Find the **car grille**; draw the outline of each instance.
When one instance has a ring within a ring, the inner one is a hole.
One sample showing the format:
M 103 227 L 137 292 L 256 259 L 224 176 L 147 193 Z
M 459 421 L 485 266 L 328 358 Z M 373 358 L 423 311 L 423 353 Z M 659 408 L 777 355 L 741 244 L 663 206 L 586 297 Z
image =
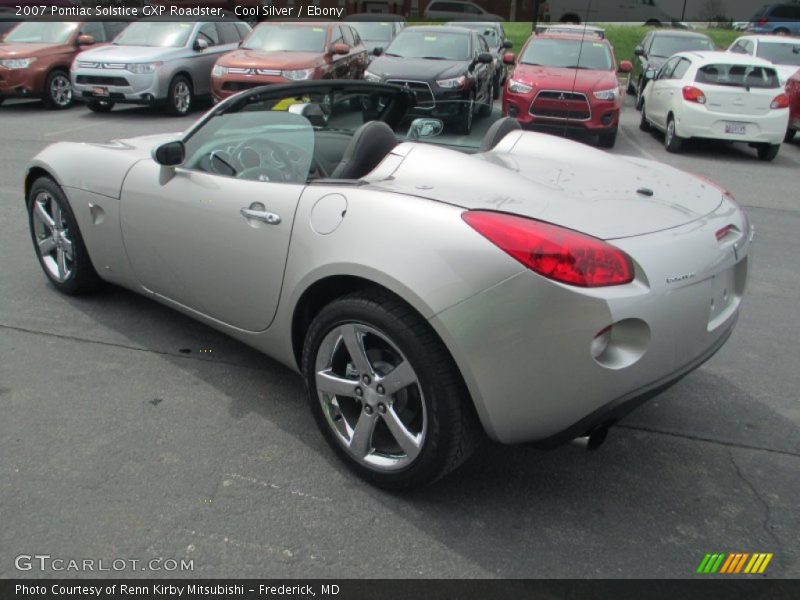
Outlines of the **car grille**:
M 108 63 L 85 61 L 78 61 L 78 67 L 81 68 L 109 69 L 122 70 L 126 68 L 126 63 Z
M 585 121 L 591 119 L 591 108 L 586 96 L 581 93 L 547 90 L 543 90 L 538 92 L 531 105 L 529 113 L 535 117 L 566 120 L 578 120 Z
M 128 86 L 130 85 L 127 79 L 123 77 L 86 75 L 78 75 L 75 81 L 79 84 L 94 84 L 99 85 L 122 86 Z
M 249 75 L 272 76 L 281 76 L 282 71 L 277 69 L 268 69 L 246 68 L 241 68 L 231 67 L 227 69 L 229 74 L 238 75 Z
M 435 97 L 429 84 L 425 82 L 406 80 L 387 80 L 386 83 L 391 84 L 398 85 L 406 88 L 413 92 L 416 98 L 416 108 L 431 109 L 435 106 Z

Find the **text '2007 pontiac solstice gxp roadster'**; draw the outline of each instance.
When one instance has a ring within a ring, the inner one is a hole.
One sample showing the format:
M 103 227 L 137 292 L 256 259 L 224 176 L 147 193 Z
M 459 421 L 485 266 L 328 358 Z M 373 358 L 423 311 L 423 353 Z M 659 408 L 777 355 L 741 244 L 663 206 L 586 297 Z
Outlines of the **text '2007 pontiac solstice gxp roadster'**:
M 565 139 L 520 130 L 518 123 L 495 112 L 476 120 L 471 136 L 457 135 L 416 105 L 413 92 L 398 86 L 366 82 L 320 81 L 255 88 L 223 101 L 182 134 L 151 136 L 98 144 L 56 143 L 43 150 L 27 167 L 25 194 L 34 246 L 46 276 L 59 291 L 84 294 L 104 281 L 134 290 L 200 320 L 270 355 L 303 375 L 312 412 L 331 447 L 362 477 L 384 488 L 405 489 L 429 483 L 461 464 L 485 435 L 504 443 L 529 443 L 545 447 L 585 435 L 599 436 L 627 411 L 700 365 L 725 343 L 737 319 L 745 284 L 752 231 L 748 218 L 725 190 L 706 180 L 646 159 L 616 156 Z M 471 103 L 460 109 L 487 113 Z

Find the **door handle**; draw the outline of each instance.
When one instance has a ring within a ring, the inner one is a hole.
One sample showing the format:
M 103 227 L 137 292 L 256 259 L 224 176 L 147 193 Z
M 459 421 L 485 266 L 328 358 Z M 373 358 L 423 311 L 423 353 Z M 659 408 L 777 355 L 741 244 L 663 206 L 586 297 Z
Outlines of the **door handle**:
M 277 225 L 281 223 L 281 217 L 277 214 L 266 210 L 263 204 L 259 203 L 254 203 L 247 207 L 240 208 L 240 214 L 247 219 L 257 220 L 272 225 Z

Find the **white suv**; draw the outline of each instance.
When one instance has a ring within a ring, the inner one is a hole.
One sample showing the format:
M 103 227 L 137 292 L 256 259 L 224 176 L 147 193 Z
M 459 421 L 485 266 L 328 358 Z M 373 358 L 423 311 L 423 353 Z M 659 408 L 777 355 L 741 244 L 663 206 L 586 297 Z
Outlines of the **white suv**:
M 723 52 L 682 52 L 672 56 L 645 87 L 640 128 L 645 131 L 653 127 L 665 132 L 665 146 L 669 152 L 678 152 L 687 138 L 705 138 L 745 142 L 756 148 L 760 159 L 773 160 L 777 155 L 788 125 L 789 113 L 789 99 L 783 90 L 775 66 L 767 61 L 759 58 Z

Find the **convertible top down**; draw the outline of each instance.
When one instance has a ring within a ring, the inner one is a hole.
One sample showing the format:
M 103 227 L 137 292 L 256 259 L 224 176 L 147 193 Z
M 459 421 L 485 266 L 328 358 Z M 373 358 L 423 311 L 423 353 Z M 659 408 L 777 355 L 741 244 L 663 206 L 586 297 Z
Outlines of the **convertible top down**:
M 320 81 L 255 88 L 222 101 L 183 134 L 151 136 L 96 144 L 54 143 L 33 159 L 25 175 L 25 195 L 35 249 L 46 276 L 60 292 L 86 293 L 104 281 L 141 293 L 202 321 L 270 355 L 303 375 L 310 407 L 330 446 L 362 477 L 381 487 L 404 489 L 430 483 L 462 463 L 485 435 L 501 442 L 549 446 L 574 437 L 601 434 L 627 410 L 697 367 L 725 342 L 738 318 L 753 231 L 745 214 L 726 191 L 708 181 L 652 161 L 611 155 L 578 143 L 520 129 L 516 121 L 472 104 L 458 109 L 476 111 L 471 136 L 418 109 L 413 92 L 398 86 L 352 81 Z

